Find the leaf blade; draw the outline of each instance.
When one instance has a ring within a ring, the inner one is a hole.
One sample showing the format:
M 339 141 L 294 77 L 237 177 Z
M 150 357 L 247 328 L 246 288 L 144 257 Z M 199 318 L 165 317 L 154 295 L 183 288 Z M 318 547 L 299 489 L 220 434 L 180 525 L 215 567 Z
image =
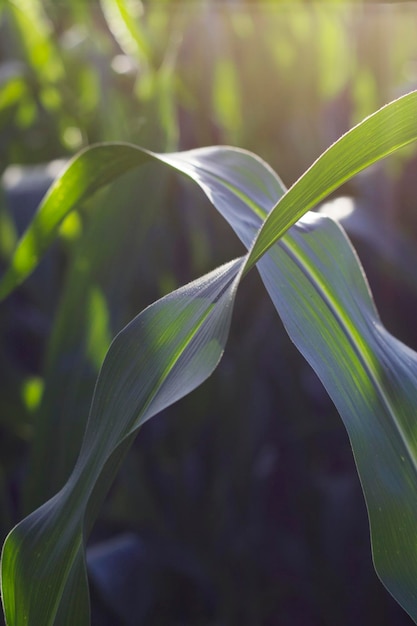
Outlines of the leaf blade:
M 143 311 L 117 335 L 108 352 L 98 379 L 83 443 L 78 460 L 70 477 L 59 493 L 19 523 L 9 534 L 3 546 L 1 565 L 1 585 L 3 604 L 7 623 L 14 626 L 42 623 L 48 626 L 78 624 L 85 626 L 89 624 L 84 553 L 84 539 L 91 525 L 102 495 L 108 490 L 120 460 L 116 451 L 127 440 L 131 440 L 140 425 L 202 383 L 213 371 L 221 358 L 228 333 L 235 294 L 245 259 L 237 259 L 164 297 Z M 99 493 L 89 509 L 91 496 L 99 483 Z M 112 457 L 116 452 L 115 463 L 112 467 Z
M 337 408 L 348 432 L 367 504 L 372 537 L 372 551 L 376 572 L 387 589 L 417 623 L 417 595 L 414 582 L 417 576 L 417 546 L 415 521 L 417 517 L 417 435 L 415 426 L 417 385 L 417 354 L 395 339 L 382 325 L 359 261 L 342 229 L 331 219 L 315 213 L 307 213 L 256 262 L 262 279 L 291 339 L 318 375 Z M 249 250 L 262 224 L 261 212 L 271 210 L 272 204 L 268 201 L 254 212 L 252 202 L 240 204 L 239 211 L 228 209 L 220 197 L 217 207 Z M 275 187 L 276 199 L 283 197 L 284 190 L 278 177 L 272 175 L 270 185 Z
M 224 175 L 227 166 L 223 163 L 221 176 L 217 173 L 213 158 L 221 152 L 224 156 L 231 153 L 227 149 L 191 152 L 186 155 L 157 155 L 126 145 L 116 144 L 112 146 L 99 146 L 90 149 L 74 160 L 71 166 L 78 167 L 80 163 L 88 163 L 92 166 L 94 160 L 89 160 L 91 153 L 107 155 L 98 173 L 87 169 L 91 173 L 84 177 L 84 183 L 79 189 L 68 196 L 60 211 L 56 214 L 56 207 L 59 199 L 64 197 L 62 181 L 65 175 L 57 183 L 47 197 L 30 228 L 21 245 L 28 255 L 29 262 L 19 263 L 3 278 L 0 292 L 3 297 L 34 268 L 40 255 L 54 236 L 59 223 L 76 204 L 99 187 L 107 183 L 111 176 L 115 177 L 127 169 L 150 159 L 160 160 L 191 176 L 218 206 L 219 210 L 229 219 L 249 248 L 261 224 L 263 215 L 271 209 L 283 191 L 282 186 L 276 177 L 258 159 L 240 151 L 232 151 L 231 178 Z M 9 621 L 18 618 L 18 622 L 10 622 L 17 626 L 27 624 L 29 607 L 36 607 L 37 597 L 42 595 L 38 586 L 36 595 L 32 592 L 25 572 L 29 570 L 31 580 L 43 579 L 35 575 L 39 570 L 34 569 L 37 540 L 47 537 L 49 543 L 43 544 L 48 546 L 53 535 L 52 530 L 57 528 L 66 529 L 66 543 L 56 539 L 56 547 L 61 551 L 55 558 L 55 570 L 50 570 L 50 559 L 39 562 L 37 566 L 42 574 L 49 577 L 53 591 L 52 597 L 56 599 L 48 603 L 47 608 L 49 612 L 48 623 L 52 624 L 59 610 L 59 595 L 65 588 L 65 580 L 71 580 L 71 567 L 79 565 L 79 552 L 83 545 L 83 530 L 89 497 L 104 468 L 117 446 L 132 434 L 140 422 L 135 421 L 137 416 L 133 415 L 130 402 L 125 412 L 130 414 L 122 426 L 116 424 L 116 430 L 102 431 L 96 421 L 90 420 L 86 435 L 85 443 L 80 455 L 80 460 L 70 480 L 63 491 L 16 527 L 9 536 L 3 548 L 2 565 L 2 588 L 5 608 Z M 273 262 L 273 275 L 277 277 L 280 263 L 275 262 L 271 255 L 276 254 L 276 250 L 285 250 L 285 265 L 291 257 L 288 250 L 291 241 L 293 256 L 298 257 L 295 266 L 293 257 L 290 274 L 291 280 L 287 281 L 288 288 L 279 287 L 279 297 L 277 301 L 281 315 L 289 314 L 294 310 L 301 311 L 302 315 L 294 333 L 299 349 L 307 354 L 316 367 L 324 367 L 322 375 L 332 374 L 332 368 L 328 366 L 335 363 L 334 354 L 330 354 L 326 360 L 324 352 L 316 364 L 313 356 L 319 353 L 317 346 L 309 347 L 308 340 L 300 330 L 308 321 L 315 328 L 316 338 L 318 318 L 314 316 L 314 309 L 305 306 L 305 292 L 290 282 L 294 280 L 294 267 L 311 278 L 309 255 L 312 255 L 311 242 L 307 250 L 307 261 L 302 261 L 301 244 L 291 233 L 288 237 L 288 241 L 278 245 L 262 259 L 256 255 L 264 254 L 280 234 L 276 227 L 277 222 L 267 220 L 266 224 L 273 224 L 259 231 L 264 234 L 257 239 L 247 262 L 247 257 L 239 260 L 229 268 L 231 273 L 225 283 L 218 275 L 218 283 L 221 287 L 217 297 L 209 303 L 209 307 L 221 302 L 225 306 L 217 308 L 221 320 L 226 313 L 230 315 L 235 291 L 245 264 L 246 271 L 259 259 L 259 269 L 265 272 L 271 258 Z M 149 402 L 144 404 L 141 419 L 148 419 L 165 405 L 167 398 L 174 401 L 180 397 L 177 392 L 182 380 L 182 392 L 186 393 L 210 374 L 217 362 L 210 352 L 211 366 L 204 371 L 206 355 L 197 363 L 202 369 L 191 386 L 182 379 L 172 377 L 173 385 L 164 387 L 165 373 L 174 369 L 181 356 L 181 347 L 177 344 L 176 351 L 170 352 L 171 360 L 163 359 L 164 365 L 161 372 L 148 389 Z M 327 310 L 331 310 L 333 317 L 327 315 L 327 320 L 333 324 L 336 318 L 334 331 L 346 352 L 348 352 L 348 344 L 352 342 L 352 336 L 346 344 L 346 331 L 339 322 L 332 309 L 327 306 Z M 288 214 L 284 214 L 285 229 L 296 219 L 300 212 L 308 209 L 308 204 L 300 209 L 289 203 Z M 350 394 L 340 394 L 336 392 L 336 399 L 344 411 L 343 403 L 347 404 L 350 411 L 352 411 Z M 329 188 L 328 180 L 321 191 L 319 181 L 312 193 L 315 199 L 328 192 Z M 355 349 L 349 356 L 347 371 L 356 371 L 359 365 L 354 361 Z M 398 133 L 394 132 L 388 139 L 390 150 L 398 146 Z M 319 294 L 319 301 L 323 306 L 323 295 L 317 287 L 320 281 L 310 281 L 315 295 Z M 387 142 L 378 144 L 378 152 L 374 152 L 374 157 L 387 154 Z M 292 192 L 292 198 L 296 197 L 295 187 L 283 199 L 271 215 L 277 215 L 279 209 Z M 404 131 L 409 140 L 414 137 L 415 127 L 409 123 Z M 289 296 L 304 296 L 304 306 L 296 306 Z M 311 224 L 307 218 L 297 228 L 310 233 Z M 192 344 L 195 334 L 183 336 L 183 348 Z M 206 320 L 204 316 L 199 318 L 195 331 L 197 334 L 204 327 Z M 254 181 L 251 175 L 251 167 L 265 172 Z M 329 383 L 330 393 L 338 388 L 337 379 L 331 378 Z M 159 384 L 163 394 L 155 401 L 154 385 Z M 349 165 L 346 175 L 353 175 L 357 170 L 357 160 L 355 166 Z M 273 296 L 278 292 L 274 279 L 269 287 Z M 371 318 L 371 325 L 378 326 L 378 321 L 373 310 Z M 14 549 L 14 542 L 20 537 L 21 548 L 18 552 Z M 387 582 L 397 595 L 401 592 L 401 584 L 398 590 L 392 582 Z M 105 397 L 96 415 L 101 415 L 105 410 Z M 90 444 L 94 444 L 98 433 L 99 441 L 91 456 Z M 216 327 L 211 329 L 206 339 L 209 343 L 209 338 L 220 329 Z M 186 376 L 193 372 L 194 367 L 188 367 L 181 373 Z M 220 358 L 225 339 L 222 334 L 221 349 L 214 354 Z M 386 334 L 382 333 L 382 346 L 390 342 Z M 84 614 L 76 623 L 88 623 L 88 618 Z M 118 397 L 122 399 L 126 394 L 126 390 L 123 385 Z M 327 338 L 322 349 L 328 349 L 331 342 Z M 414 378 L 408 381 L 409 389 L 414 389 Z M 304 178 L 298 183 L 303 191 L 306 184 Z M 382 361 L 385 354 L 381 347 L 378 357 Z M 350 389 L 355 390 L 353 383 L 356 379 L 348 380 Z M 386 581 L 389 575 L 382 565 L 383 576 Z M 370 349 L 369 354 L 379 346 L 377 341 Z M 337 180 L 341 180 L 340 170 L 334 175 Z M 68 182 L 70 189 L 74 182 L 70 175 Z M 36 619 L 44 619 L 43 612 L 36 615 Z M 250 185 L 246 180 L 242 182 L 242 174 L 244 179 L 249 174 Z M 408 360 L 414 364 L 409 352 L 406 352 Z M 230 218 L 229 214 L 231 205 L 235 210 Z M 108 380 L 114 379 L 114 372 L 110 372 Z M 312 313 L 311 318 L 305 315 L 306 310 Z M 381 115 L 380 119 L 384 119 L 384 113 L 379 112 L 375 115 Z M 326 273 L 322 282 L 326 283 L 328 278 Z M 288 323 L 295 319 L 295 315 L 291 315 Z M 129 354 L 128 346 L 125 346 L 124 353 Z M 72 510 L 78 511 L 76 515 L 71 517 Z M 395 349 L 390 351 L 390 357 L 396 353 Z M 114 400 L 106 402 L 115 407 Z M 23 565 L 16 563 L 19 558 L 23 561 Z M 113 159 L 117 151 L 120 159 Z M 15 584 L 19 577 L 23 584 Z M 235 160 L 238 165 L 234 176 Z M 18 594 L 19 602 L 15 601 L 15 594 Z M 207 310 L 207 320 L 212 312 Z M 366 290 L 366 286 L 362 290 L 362 297 Z M 105 425 L 112 420 L 104 420 Z M 87 475 L 88 480 L 80 480 Z M 415 106 L 415 97 L 411 101 Z M 358 336 L 352 343 L 358 342 Z M 365 391 L 359 397 L 365 397 Z M 136 405 L 139 399 L 135 396 Z M 404 544 L 400 547 L 404 552 Z M 296 246 L 297 254 L 293 253 Z M 274 188 L 277 193 L 274 198 Z M 342 349 L 338 354 L 344 354 Z M 112 472 L 106 478 L 107 482 Z M 31 536 L 34 542 L 28 540 Z M 383 558 L 381 564 L 386 564 Z M 367 381 L 366 375 L 362 380 Z M 15 258 L 20 257 L 17 252 Z M 394 340 L 393 345 L 398 348 Z M 395 535 L 390 542 L 394 542 Z M 192 164 L 189 168 L 186 163 Z M 306 199 L 301 193 L 300 197 Z M 27 548 L 22 548 L 24 543 Z M 367 346 L 366 340 L 363 346 Z M 88 525 L 92 521 L 88 519 Z M 378 555 L 378 549 L 374 554 Z M 314 170 L 314 165 L 310 171 Z M 352 258 L 347 254 L 347 258 Z
M 258 235 L 249 256 L 247 266 L 247 272 L 275 241 L 308 210 L 312 209 L 333 191 L 355 175 L 373 163 L 389 155 L 417 139 L 417 91 L 413 91 L 389 103 L 362 121 L 330 146 L 294 184 L 269 214 Z
M 85 149 L 71 159 L 64 170 L 50 188 L 39 206 L 34 218 L 18 243 L 10 264 L 0 281 L 0 301 L 8 295 L 32 273 L 47 249 L 54 240 L 64 219 L 72 210 L 96 191 L 105 186 L 129 170 L 146 162 L 151 158 L 146 150 L 139 150 L 128 144 L 113 144 L 109 143 L 95 145 Z

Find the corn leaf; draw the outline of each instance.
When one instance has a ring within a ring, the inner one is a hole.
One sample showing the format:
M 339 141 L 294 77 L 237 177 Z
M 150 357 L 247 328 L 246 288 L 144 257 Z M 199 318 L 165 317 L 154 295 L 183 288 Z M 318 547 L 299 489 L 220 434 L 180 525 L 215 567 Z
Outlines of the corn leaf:
M 417 354 L 392 336 L 383 326 L 377 312 L 358 258 L 343 230 L 332 220 L 320 214 L 308 212 L 256 263 L 261 277 L 291 339 L 318 375 L 338 410 L 348 432 L 366 501 L 370 523 L 373 559 L 377 573 L 388 590 L 417 623 L 417 595 L 415 583 L 417 579 L 417 429 Z M 263 221 L 259 209 L 268 212 L 271 205 L 268 199 L 257 195 L 257 207 L 246 201 L 224 202 L 222 196 L 212 200 L 249 250 Z M 233 164 L 232 154 L 227 155 L 223 149 L 219 154 L 199 153 L 199 161 L 209 160 L 206 167 L 219 168 L 223 177 L 231 180 L 242 175 L 242 162 Z M 282 182 L 269 170 L 268 190 L 270 194 L 284 201 Z
M 48 247 L 55 238 L 59 227 L 70 211 L 97 190 L 131 169 L 149 161 L 157 161 L 169 164 L 175 169 L 190 176 L 212 200 L 212 185 L 222 185 L 222 174 L 217 168 L 215 175 L 203 172 L 198 160 L 199 150 L 162 155 L 129 144 L 107 143 L 93 146 L 82 151 L 72 159 L 63 173 L 51 187 L 41 204 L 32 222 L 17 246 L 10 265 L 0 281 L 0 302 L 34 270 Z M 304 214 L 350 178 L 377 160 L 382 158 L 417 139 L 417 90 L 389 103 L 349 131 L 324 152 L 288 192 L 275 210 L 271 211 L 250 253 L 247 263 L 246 272 L 280 236 Z M 266 182 L 258 183 L 257 178 L 263 168 L 271 169 L 259 158 L 247 181 L 239 178 L 240 185 L 227 183 L 228 190 L 233 192 L 233 196 L 239 197 L 250 189 L 250 183 L 255 184 L 255 206 L 258 189 L 267 192 Z
M 350 130 L 321 155 L 293 186 L 284 197 L 275 211 L 271 211 L 250 252 L 248 268 L 252 266 L 279 237 L 307 211 L 311 209 L 342 184 L 368 166 L 413 141 L 417 138 L 417 91 L 413 91 L 383 107 Z
M 98 380 L 79 458 L 69 479 L 61 491 L 15 527 L 5 542 L 2 558 L 2 596 L 7 625 L 36 624 L 89 625 L 89 609 L 84 550 L 84 540 L 103 497 L 111 483 L 120 461 L 119 446 L 126 453 L 126 444 L 141 424 L 170 404 L 187 394 L 211 374 L 221 356 L 227 335 L 239 273 L 243 265 L 241 259 L 226 265 L 161 299 L 146 309 L 116 336 L 105 358 Z
M 229 221 L 249 250 L 249 255 L 231 263 L 158 301 L 138 316 L 113 340 L 98 379 L 81 453 L 71 476 L 59 493 L 15 527 L 4 543 L 1 566 L 3 603 L 8 626 L 39 623 L 49 626 L 90 623 L 84 559 L 84 543 L 105 493 L 140 424 L 196 387 L 211 374 L 223 352 L 236 290 L 242 274 L 257 263 L 270 294 L 294 341 L 321 377 L 348 428 L 370 512 L 375 563 L 385 584 L 415 619 L 417 606 L 413 593 L 416 565 L 412 521 L 415 517 L 415 456 L 411 396 L 416 387 L 416 356 L 387 333 L 380 324 L 359 265 L 344 235 L 329 219 L 306 216 L 279 244 L 273 244 L 301 215 L 351 175 L 416 138 L 417 94 L 413 92 L 377 112 L 334 144 L 286 194 L 277 176 L 259 159 L 243 151 L 225 148 L 204 149 L 182 154 L 156 155 L 128 145 L 115 144 L 93 147 L 75 158 L 51 189 L 20 244 L 0 285 L 3 298 L 34 269 L 65 216 L 80 200 L 125 171 L 150 159 L 158 159 L 192 177 Z

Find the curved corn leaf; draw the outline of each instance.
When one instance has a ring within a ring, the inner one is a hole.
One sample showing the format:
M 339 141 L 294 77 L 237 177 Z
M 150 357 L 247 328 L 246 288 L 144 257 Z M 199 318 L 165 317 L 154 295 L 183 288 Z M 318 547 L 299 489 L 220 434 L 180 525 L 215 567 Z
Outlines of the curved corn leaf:
M 211 200 L 213 195 L 212 185 L 223 185 L 223 174 L 216 167 L 210 175 L 199 167 L 199 150 L 161 155 L 129 144 L 117 143 L 109 143 L 93 146 L 82 151 L 70 161 L 66 169 L 51 187 L 41 204 L 32 222 L 20 241 L 6 272 L 0 281 L 0 302 L 34 270 L 48 247 L 55 238 L 60 224 L 74 207 L 100 188 L 111 182 L 125 172 L 148 161 L 163 162 L 188 175 L 201 186 Z M 245 272 L 249 270 L 269 247 L 275 241 L 307 211 L 317 204 L 344 182 L 371 164 L 413 141 L 417 138 L 417 91 L 413 91 L 388 104 L 350 130 L 328 149 L 321 156 L 293 186 L 269 215 L 249 255 Z M 241 185 L 224 181 L 228 191 L 233 191 L 233 197 L 247 196 L 253 184 L 267 193 L 267 182 L 258 182 L 257 177 L 264 168 L 271 169 L 259 158 L 257 164 L 247 180 L 238 179 Z
M 76 206 L 95 192 L 134 167 L 138 166 L 148 161 L 150 157 L 147 152 L 126 144 L 104 144 L 89 148 L 81 152 L 70 161 L 64 171 L 51 186 L 39 207 L 35 216 L 28 228 L 23 235 L 15 251 L 10 265 L 0 281 L 0 300 L 3 299 L 35 269 L 45 252 L 56 237 L 60 226 L 65 218 Z
M 417 138 L 417 91 L 413 91 L 383 107 L 351 129 L 322 154 L 291 188 L 282 200 L 277 210 L 271 211 L 250 252 L 247 267 L 247 271 L 283 233 L 307 211 L 315 206 L 333 191 L 353 176 L 376 161 L 389 155 L 413 141 Z
M 2 595 L 7 625 L 55 624 L 83 626 L 89 624 L 89 608 L 84 557 L 84 540 L 104 493 L 109 488 L 119 461 L 118 449 L 121 445 L 124 453 L 134 434 L 141 424 L 170 404 L 187 394 L 209 376 L 220 359 L 227 336 L 235 293 L 244 260 L 240 259 L 228 264 L 159 300 L 141 313 L 116 336 L 105 358 L 98 380 L 79 458 L 68 481 L 59 493 L 16 526 L 6 539 L 2 556 Z M 100 478 L 99 494 L 95 489 Z
M 376 571 L 388 590 L 417 623 L 417 467 L 417 354 L 388 333 L 382 325 L 375 307 L 359 261 L 343 230 L 332 220 L 320 214 L 310 212 L 298 221 L 257 263 L 257 268 L 290 337 L 320 378 L 338 410 L 349 435 L 366 501 L 370 521 L 373 557 Z M 258 195 L 259 204 L 256 208 L 246 201 L 231 203 L 213 200 L 249 250 L 261 224 L 260 208 L 267 214 L 272 204 Z M 241 171 L 241 162 L 233 164 L 233 158 L 222 150 L 218 155 L 201 152 L 200 161 L 207 159 L 207 168 L 220 165 L 223 177 L 233 180 Z M 281 181 L 271 171 L 268 191 L 278 199 L 283 193 Z
M 174 293 L 148 308 L 119 334 L 108 352 L 98 381 L 80 457 L 68 482 L 56 496 L 20 523 L 8 536 L 2 554 L 2 596 L 8 626 L 36 623 L 52 624 L 89 624 L 84 557 L 84 541 L 102 499 L 138 426 L 165 406 L 186 394 L 210 375 L 222 353 L 237 285 L 244 270 L 248 270 L 273 243 L 285 227 L 278 216 L 282 207 L 287 227 L 326 193 L 365 166 L 415 138 L 416 130 L 410 122 L 410 112 L 417 109 L 415 92 L 378 111 L 331 147 L 278 203 L 260 231 L 250 254 Z M 355 256 L 329 220 L 306 218 L 281 243 L 276 245 L 258 262 L 264 281 L 292 337 L 324 381 L 348 427 L 370 509 L 378 508 L 380 517 L 370 510 L 376 564 L 385 582 L 412 615 L 414 610 L 411 592 L 414 552 L 408 560 L 404 548 L 407 538 L 396 530 L 398 519 L 410 534 L 410 521 L 414 514 L 414 504 L 410 502 L 413 448 L 407 416 L 410 406 L 402 396 L 416 388 L 413 375 L 406 377 L 402 369 L 415 371 L 414 355 L 381 329 Z M 11 266 L 0 284 L 3 297 L 34 268 L 49 242 L 53 239 L 60 222 L 78 201 L 122 172 L 149 159 L 158 159 L 191 176 L 230 222 L 249 248 L 263 217 L 283 192 L 281 183 L 266 165 L 248 153 L 226 148 L 197 150 L 185 154 L 157 155 L 126 145 L 119 144 L 93 147 L 78 156 L 51 189 L 18 248 Z M 379 126 L 377 120 L 392 121 L 384 136 L 379 132 L 368 151 L 359 148 Z M 399 452 L 404 473 L 391 473 Z M 332 254 L 343 264 L 336 270 L 334 261 L 328 264 Z M 380 546 L 392 548 L 387 559 Z M 368 463 L 369 450 L 377 456 Z M 389 112 L 399 117 L 395 124 Z M 343 155 L 350 153 L 347 166 Z

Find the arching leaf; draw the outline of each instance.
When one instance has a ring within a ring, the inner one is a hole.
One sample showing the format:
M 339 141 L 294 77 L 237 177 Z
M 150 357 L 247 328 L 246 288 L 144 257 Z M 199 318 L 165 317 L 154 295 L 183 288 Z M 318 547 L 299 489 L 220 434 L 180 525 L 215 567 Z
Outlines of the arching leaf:
M 227 219 L 249 249 L 248 255 L 223 267 L 160 300 L 134 319 L 114 340 L 107 355 L 98 380 L 82 449 L 73 473 L 61 492 L 13 528 L 3 547 L 1 570 L 2 597 L 8 626 L 37 623 L 65 625 L 89 623 L 84 556 L 84 542 L 101 501 L 138 427 L 147 419 L 195 388 L 212 373 L 223 351 L 237 287 L 243 273 L 257 262 L 262 278 L 294 342 L 319 374 L 338 408 L 350 435 L 370 514 L 375 563 L 382 580 L 415 620 L 417 616 L 414 582 L 417 572 L 413 521 L 416 517 L 415 476 L 416 471 L 413 398 L 417 383 L 415 355 L 386 332 L 381 325 L 365 283 L 359 263 L 341 230 L 325 217 L 305 216 L 277 245 L 276 240 L 312 206 L 362 168 L 416 138 L 417 95 L 415 91 L 377 112 L 334 144 L 287 193 L 273 171 L 254 155 L 231 148 L 212 148 L 159 156 L 129 145 L 113 144 L 92 147 L 75 158 L 51 189 L 17 249 L 10 267 L 0 283 L 0 297 L 4 297 L 34 269 L 65 216 L 84 198 L 125 171 L 151 159 L 163 162 L 193 178 Z

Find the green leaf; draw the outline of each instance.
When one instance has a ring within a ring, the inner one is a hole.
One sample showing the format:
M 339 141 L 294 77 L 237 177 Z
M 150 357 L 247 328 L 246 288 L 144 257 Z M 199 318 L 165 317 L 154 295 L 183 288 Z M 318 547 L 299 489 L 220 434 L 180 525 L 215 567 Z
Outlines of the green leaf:
M 140 60 L 141 63 L 146 65 L 152 60 L 152 50 L 143 27 L 143 21 L 139 19 L 142 15 L 143 9 L 141 4 L 135 0 L 100 0 L 100 5 L 109 28 L 124 53 Z
M 370 523 L 373 559 L 377 573 L 389 591 L 410 615 L 417 621 L 417 596 L 415 586 L 417 571 L 417 464 L 415 430 L 417 379 L 417 355 L 390 335 L 382 325 L 368 290 L 358 259 L 341 229 L 329 219 L 312 215 L 311 219 L 305 218 L 277 245 L 258 264 L 262 278 L 292 340 L 319 376 L 341 416 L 349 435 L 366 501 Z
M 146 162 L 154 160 L 168 164 L 179 171 L 188 175 L 212 198 L 211 184 L 217 179 L 217 184 L 222 184 L 223 174 L 214 166 L 212 173 L 199 171 L 198 150 L 164 155 L 154 153 L 129 144 L 108 143 L 87 148 L 72 159 L 65 171 L 51 187 L 40 206 L 35 217 L 19 243 L 9 267 L 0 281 L 0 302 L 34 270 L 44 253 L 55 237 L 59 226 L 71 210 L 97 190 L 111 182 L 125 172 Z M 246 271 L 250 269 L 268 248 L 276 240 L 307 211 L 317 204 L 338 187 L 367 166 L 417 139 L 417 91 L 413 91 L 385 106 L 349 131 L 326 151 L 321 156 L 293 186 L 269 216 L 256 241 L 248 259 Z M 251 172 L 248 181 L 240 181 L 242 186 L 227 183 L 234 197 L 240 197 L 256 180 L 256 174 Z
M 151 158 L 147 152 L 126 144 L 106 144 L 91 147 L 81 152 L 69 162 L 65 170 L 49 189 L 29 227 L 23 235 L 15 251 L 10 265 L 0 282 L 0 300 L 5 297 L 35 269 L 46 250 L 56 237 L 60 226 L 68 214 L 84 200 L 95 192 L 134 167 L 141 165 Z
M 275 241 L 307 211 L 311 209 L 353 176 L 376 161 L 385 157 L 415 140 L 417 136 L 417 91 L 413 91 L 390 103 L 368 117 L 344 135 L 325 151 L 291 188 L 276 208 L 269 215 L 257 237 L 249 256 L 247 270 L 256 262 Z
M 417 389 L 417 354 L 390 335 L 383 326 L 376 310 L 358 258 L 340 226 L 325 216 L 310 212 L 301 218 L 256 264 L 261 277 L 291 339 L 319 376 L 340 414 L 350 438 L 367 505 L 370 522 L 373 558 L 377 573 L 388 590 L 417 623 L 417 480 L 416 405 Z M 213 202 L 249 250 L 262 222 L 262 211 L 268 212 L 274 203 L 270 198 L 283 198 L 276 210 L 291 192 L 285 195 L 281 181 L 272 171 L 265 169 L 262 188 L 269 193 L 256 193 L 256 207 L 252 199 L 232 203 L 220 192 L 212 196 Z M 204 169 L 219 167 L 224 180 L 232 181 L 244 175 L 242 160 L 223 150 L 216 154 L 200 151 L 198 158 Z M 245 155 L 247 171 L 255 171 L 260 166 Z
M 8 626 L 40 623 L 48 625 L 89 624 L 84 555 L 84 542 L 100 504 L 138 427 L 153 415 L 192 390 L 211 374 L 223 352 L 235 294 L 240 278 L 256 261 L 268 290 L 294 341 L 322 378 L 339 409 L 350 434 L 369 507 L 376 565 L 383 580 L 411 615 L 416 613 L 412 586 L 415 579 L 415 559 L 412 522 L 415 517 L 415 471 L 411 398 L 416 386 L 415 355 L 390 336 L 381 326 L 356 259 L 340 230 L 328 219 L 306 216 L 279 244 L 273 244 L 304 212 L 353 174 L 417 137 L 416 125 L 409 120 L 417 111 L 415 91 L 371 116 L 330 148 L 286 195 L 278 178 L 260 159 L 243 151 L 224 148 L 211 148 L 161 156 L 124 144 L 96 146 L 77 156 L 51 189 L 19 245 L 0 286 L 3 298 L 34 269 L 47 246 L 55 237 L 60 223 L 78 202 L 125 171 L 149 160 L 159 160 L 192 177 L 236 230 L 250 251 L 249 255 L 231 263 L 158 301 L 133 320 L 113 341 L 99 377 L 81 452 L 71 477 L 59 493 L 15 527 L 4 544 L 1 565 L 3 602 Z M 280 200 L 253 241 L 263 219 L 282 195 Z
M 2 597 L 7 624 L 15 626 L 38 624 L 68 626 L 89 624 L 88 592 L 84 558 L 84 541 L 103 497 L 110 485 L 120 462 L 119 447 L 126 453 L 126 440 L 130 444 L 137 429 L 148 419 L 192 390 L 210 375 L 221 357 L 228 332 L 235 293 L 244 259 L 238 259 L 166 296 L 143 311 L 116 336 L 106 356 L 98 379 L 83 443 L 78 460 L 68 481 L 60 492 L 17 525 L 8 536 L 3 548 L 1 567 Z

